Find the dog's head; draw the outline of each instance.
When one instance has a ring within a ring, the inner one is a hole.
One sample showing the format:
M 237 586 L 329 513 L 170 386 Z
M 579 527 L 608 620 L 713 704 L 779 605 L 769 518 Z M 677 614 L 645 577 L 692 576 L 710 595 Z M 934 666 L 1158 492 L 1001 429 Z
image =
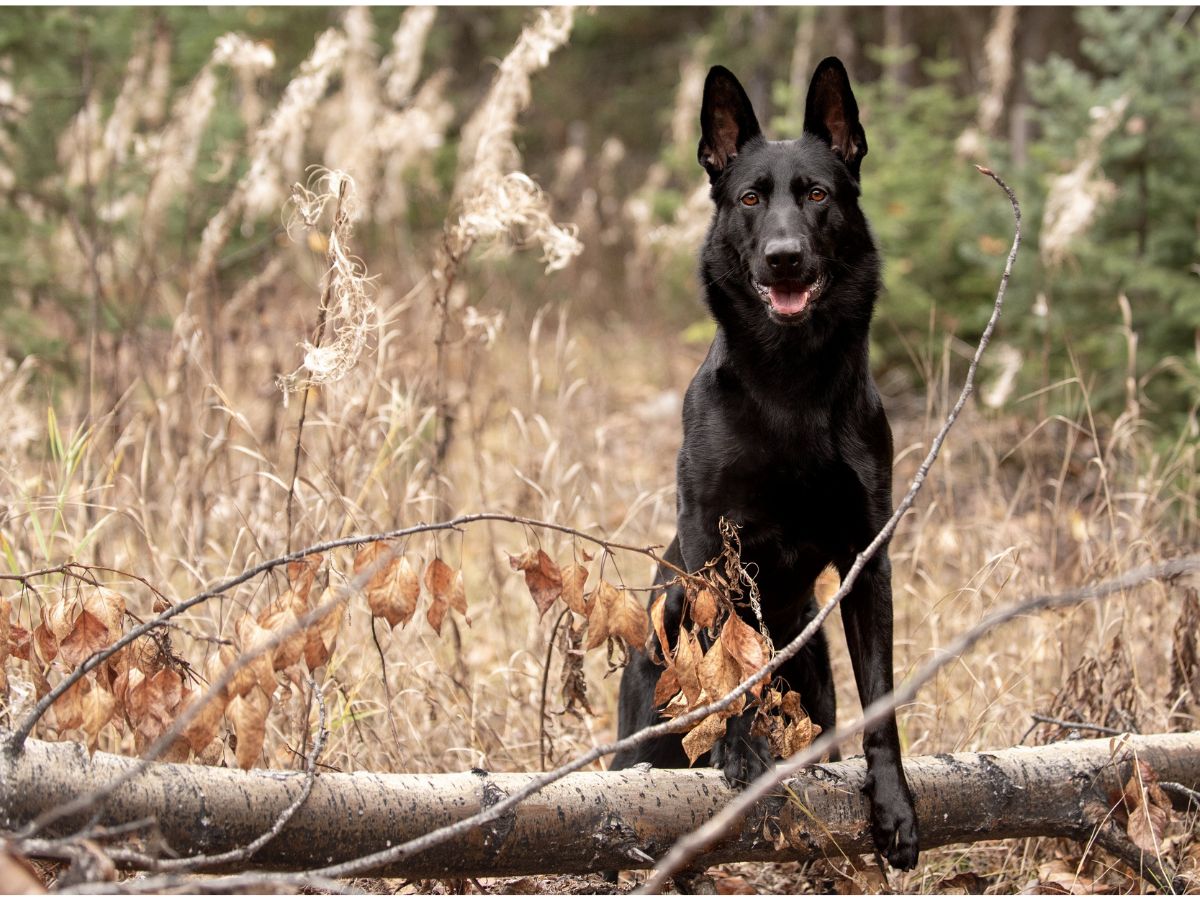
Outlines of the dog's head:
M 754 321 L 765 319 L 777 326 L 816 325 L 839 319 L 869 317 L 879 270 L 870 233 L 858 205 L 860 165 L 868 147 L 845 67 L 832 56 L 819 63 L 808 91 L 803 136 L 793 141 L 767 141 L 762 134 L 749 99 L 734 75 L 720 65 L 711 69 L 706 80 L 701 116 L 702 135 L 697 156 L 709 175 L 716 211 L 705 252 L 705 277 Z

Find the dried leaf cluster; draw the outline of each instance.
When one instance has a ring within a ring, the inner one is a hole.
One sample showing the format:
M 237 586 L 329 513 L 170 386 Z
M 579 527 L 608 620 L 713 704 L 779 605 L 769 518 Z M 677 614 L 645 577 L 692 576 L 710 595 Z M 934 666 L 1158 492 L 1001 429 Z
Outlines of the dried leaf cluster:
M 359 551 L 354 560 L 355 575 L 371 574 L 364 591 L 372 615 L 387 622 L 391 629 L 403 628 L 415 614 L 423 583 L 430 599 L 426 614 L 427 621 L 439 636 L 447 612 L 452 609 L 466 617 L 467 603 L 462 572 L 453 569 L 439 557 L 433 557 L 425 568 L 423 578 L 418 577 L 417 569 L 389 543 L 380 541 L 367 544 Z
M 513 570 L 523 572 L 530 595 L 542 617 L 559 598 L 582 624 L 579 629 L 568 627 L 563 675 L 564 697 L 569 708 L 580 702 L 586 709 L 586 697 L 582 692 L 581 653 L 607 643 L 610 661 L 618 638 L 626 647 L 645 648 L 665 667 L 656 687 L 654 699 L 666 718 L 676 718 L 725 696 L 764 665 L 773 653 L 769 640 L 739 616 L 733 604 L 745 593 L 756 599 L 757 588 L 742 569 L 736 532 L 729 532 L 722 555 L 708 564 L 699 576 L 678 577 L 669 589 L 684 591 L 685 613 L 674 639 L 667 633 L 667 593 L 659 594 L 650 605 L 649 615 L 631 591 L 615 587 L 602 578 L 592 590 L 587 592 L 588 567 L 576 561 L 560 566 L 539 548 L 509 558 Z M 745 696 L 698 722 L 684 738 L 683 746 L 693 764 L 725 734 L 727 720 L 751 707 L 757 709 L 753 733 L 767 738 L 775 755 L 785 758 L 809 745 L 820 731 L 804 711 L 799 694 L 785 688 L 765 690 L 761 681 Z
M 298 619 L 315 607 L 325 584 L 318 555 L 288 564 L 289 587 L 257 615 L 245 611 L 233 624 L 234 638 L 208 657 L 203 679 L 173 650 L 169 631 L 164 625 L 141 636 L 76 681 L 50 708 L 45 723 L 59 737 L 80 729 L 90 749 L 96 750 L 102 729 L 111 724 L 118 735 L 131 737 L 138 754 L 161 737 L 186 707 L 243 654 L 255 654 L 201 710 L 162 756 L 168 761 L 184 761 L 193 753 L 203 762 L 221 759 L 224 741 L 218 739 L 223 721 L 232 728 L 229 744 L 242 768 L 251 768 L 261 757 L 269 715 L 279 686 L 304 682 L 304 667 L 311 672 L 329 661 L 342 618 L 342 604 L 306 628 L 299 627 Z M 4 664 L 10 657 L 27 662 L 37 700 L 51 691 L 51 676 L 68 677 L 94 654 L 109 647 L 126 633 L 126 599 L 120 592 L 76 579 L 64 586 L 57 598 L 41 606 L 40 621 L 30 630 L 12 622 L 12 601 L 0 598 L 0 679 L 7 680 Z M 159 597 L 154 611 L 166 611 L 166 601 Z M 266 644 L 283 636 L 275 647 Z

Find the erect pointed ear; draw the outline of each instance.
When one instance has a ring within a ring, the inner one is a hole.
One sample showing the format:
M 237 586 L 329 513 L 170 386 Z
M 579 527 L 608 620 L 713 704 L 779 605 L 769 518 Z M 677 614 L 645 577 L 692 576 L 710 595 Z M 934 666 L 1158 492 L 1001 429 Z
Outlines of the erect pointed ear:
M 844 162 L 854 178 L 858 180 L 861 161 L 868 149 L 865 134 L 859 120 L 859 112 L 845 68 L 837 57 L 828 57 L 819 64 L 810 83 L 806 104 L 804 130 L 826 142 Z
M 762 134 L 747 94 L 733 74 L 722 66 L 714 66 L 708 73 L 705 84 L 700 118 L 702 135 L 698 150 L 698 160 L 709 174 L 710 182 L 715 180 L 748 140 Z

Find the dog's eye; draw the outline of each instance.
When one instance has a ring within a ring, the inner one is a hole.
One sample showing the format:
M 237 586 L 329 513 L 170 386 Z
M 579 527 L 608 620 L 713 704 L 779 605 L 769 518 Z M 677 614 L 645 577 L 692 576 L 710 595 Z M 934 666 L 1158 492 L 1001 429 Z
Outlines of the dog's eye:
M 824 190 L 819 188 L 815 188 L 809 191 L 808 198 L 810 200 L 819 203 L 825 200 L 827 196 L 827 192 Z
M 741 203 L 746 206 L 756 206 L 760 201 L 759 195 L 756 192 L 750 191 L 742 195 L 741 199 Z

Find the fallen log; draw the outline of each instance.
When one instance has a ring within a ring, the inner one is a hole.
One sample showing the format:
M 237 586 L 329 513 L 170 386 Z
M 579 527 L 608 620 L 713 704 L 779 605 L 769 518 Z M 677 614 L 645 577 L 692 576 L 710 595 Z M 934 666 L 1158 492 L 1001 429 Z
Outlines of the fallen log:
M 557 781 L 491 825 L 401 861 L 378 873 L 411 877 L 455 877 L 588 872 L 649 867 L 681 836 L 711 817 L 732 794 L 715 770 L 629 770 L 575 773 Z M 951 843 L 1031 836 L 1089 837 L 1128 779 L 1134 759 L 1150 764 L 1159 780 L 1200 788 L 1200 732 L 1064 742 L 1045 746 L 908 758 L 903 765 L 917 801 L 923 850 Z M 309 870 L 390 847 L 477 812 L 527 782 L 529 775 L 475 771 L 455 774 L 320 774 L 308 799 L 275 837 L 238 868 Z M 160 845 L 172 856 L 210 855 L 243 847 L 268 830 L 303 787 L 304 773 L 155 764 L 108 799 L 97 821 L 107 827 L 151 819 Z M 696 861 L 702 865 L 736 861 L 836 858 L 871 851 L 866 804 L 860 790 L 866 771 L 862 759 L 815 766 L 791 780 Z M 109 783 L 137 761 L 101 752 L 89 757 L 82 745 L 29 740 L 20 756 L 0 761 L 0 828 L 11 835 L 46 810 Z M 61 835 L 84 825 L 89 816 L 54 823 Z

